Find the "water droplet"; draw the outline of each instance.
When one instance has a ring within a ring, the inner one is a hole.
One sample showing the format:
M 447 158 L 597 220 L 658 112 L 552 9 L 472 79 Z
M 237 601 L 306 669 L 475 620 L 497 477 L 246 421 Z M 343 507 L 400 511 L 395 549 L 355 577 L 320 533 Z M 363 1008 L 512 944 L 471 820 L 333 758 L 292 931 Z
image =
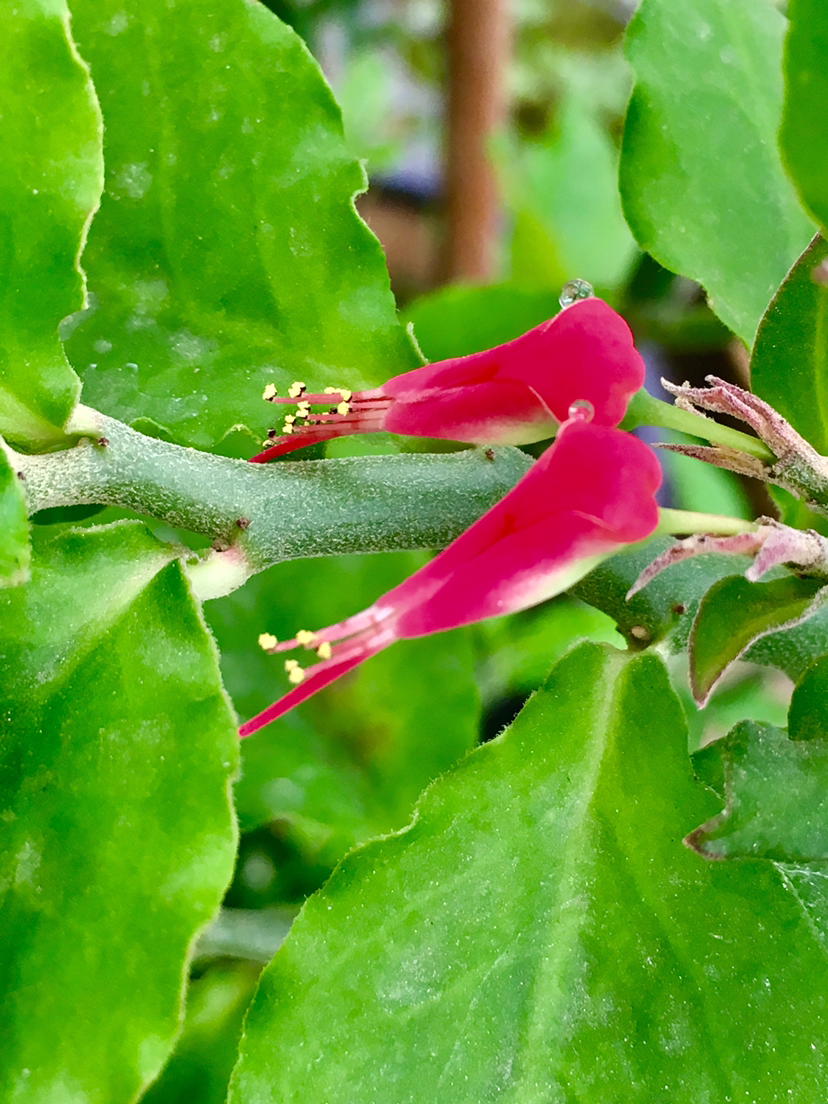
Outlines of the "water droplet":
M 587 400 L 576 400 L 569 406 L 568 413 L 569 420 L 575 420 L 587 423 L 592 421 L 595 412 L 593 404 Z
M 560 306 L 565 308 L 580 300 L 590 298 L 594 296 L 594 290 L 591 284 L 581 278 L 577 278 L 567 282 L 564 286 L 559 297 Z

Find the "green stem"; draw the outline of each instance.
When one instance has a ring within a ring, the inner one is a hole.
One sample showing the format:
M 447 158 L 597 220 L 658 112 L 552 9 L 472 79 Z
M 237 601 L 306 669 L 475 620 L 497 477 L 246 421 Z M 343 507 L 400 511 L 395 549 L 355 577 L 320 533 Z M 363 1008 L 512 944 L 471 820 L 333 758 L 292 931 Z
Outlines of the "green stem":
M 633 396 L 621 428 L 631 430 L 644 426 L 657 426 L 675 430 L 707 440 L 711 443 L 737 450 L 757 458 L 766 464 L 773 464 L 777 459 L 764 442 L 753 436 L 723 425 L 703 415 L 658 399 L 642 389 Z
M 656 534 L 682 534 L 703 533 L 727 536 L 754 531 L 757 527 L 757 522 L 729 516 L 674 509 L 661 508 L 659 512 L 660 518 Z
M 13 468 L 20 475 L 30 514 L 49 507 L 95 504 L 117 505 L 212 538 L 216 551 L 208 574 L 224 571 L 226 578 L 206 580 L 200 592 L 204 598 L 227 592 L 251 574 L 283 560 L 340 553 L 445 547 L 513 487 L 531 465 L 531 458 L 514 448 L 475 449 L 449 454 L 407 454 L 260 465 L 214 455 L 151 438 L 89 408 L 79 407 L 70 429 L 90 435 L 70 450 L 25 456 L 5 447 Z

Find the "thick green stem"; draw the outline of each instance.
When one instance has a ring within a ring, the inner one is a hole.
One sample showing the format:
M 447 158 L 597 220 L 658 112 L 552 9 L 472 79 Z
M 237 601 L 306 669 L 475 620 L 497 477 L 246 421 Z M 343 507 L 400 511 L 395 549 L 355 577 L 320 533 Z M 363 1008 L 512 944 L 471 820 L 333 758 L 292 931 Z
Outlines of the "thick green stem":
M 642 390 L 633 396 L 621 428 L 631 430 L 644 426 L 654 426 L 672 429 L 704 439 L 712 443 L 734 449 L 757 458 L 766 464 L 774 464 L 776 457 L 762 440 L 740 431 L 723 425 L 703 415 L 660 400 Z
M 224 571 L 235 575 L 235 586 L 252 573 L 282 560 L 339 553 L 444 547 L 511 489 L 531 464 L 531 459 L 515 448 L 479 449 L 440 455 L 411 454 L 255 465 L 186 448 L 146 436 L 89 408 L 79 407 L 70 429 L 89 435 L 71 450 L 27 457 L 7 449 L 12 465 L 21 477 L 30 513 L 50 507 L 95 503 L 116 505 L 213 538 Z M 204 597 L 226 592 L 226 581 L 204 586 Z

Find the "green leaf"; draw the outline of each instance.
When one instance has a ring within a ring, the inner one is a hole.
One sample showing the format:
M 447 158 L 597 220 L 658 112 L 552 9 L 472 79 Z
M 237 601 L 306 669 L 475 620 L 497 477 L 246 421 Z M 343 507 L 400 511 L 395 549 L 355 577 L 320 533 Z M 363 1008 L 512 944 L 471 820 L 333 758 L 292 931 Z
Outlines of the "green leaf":
M 694 697 L 703 706 L 716 684 L 729 666 L 760 638 L 800 623 L 819 611 L 828 599 L 828 590 L 821 581 L 785 577 L 766 582 L 750 582 L 742 576 L 734 576 L 717 582 L 703 598 L 693 625 L 690 641 L 690 674 Z
M 10 466 L 5 453 L 0 446 L 0 587 L 17 585 L 28 580 L 30 556 L 29 532 L 26 502 L 16 473 Z
M 639 244 L 667 268 L 699 281 L 707 291 L 713 310 L 749 346 L 769 300 L 814 232 L 783 169 L 776 142 L 783 97 L 781 65 L 784 19 L 768 0 L 697 0 L 691 5 L 668 0 L 643 0 L 627 32 L 627 53 L 636 81 L 627 116 L 621 160 L 621 193 L 627 219 Z
M 828 699 L 828 658 L 822 658 L 809 667 L 803 678 L 796 687 L 791 698 L 788 716 L 788 723 L 790 738 L 796 741 L 820 740 L 828 738 L 828 717 L 826 717 L 826 703 Z
M 828 181 L 826 177 L 825 150 L 828 144 L 828 12 L 822 0 L 789 0 L 787 11 L 789 26 L 785 54 L 786 94 L 780 140 L 783 155 L 804 202 L 824 228 L 828 225 Z
M 828 740 L 792 741 L 782 729 L 746 720 L 739 724 L 723 739 L 709 749 L 722 759 L 727 807 L 691 833 L 686 842 L 706 857 L 717 859 L 762 858 L 794 863 L 828 860 Z
M 124 420 L 150 419 L 180 443 L 209 448 L 237 424 L 249 426 L 260 439 L 275 417 L 261 397 L 266 382 L 275 382 L 283 395 L 296 378 L 315 388 L 339 384 L 355 389 L 417 365 L 414 348 L 398 322 L 380 245 L 355 213 L 351 198 L 365 187 L 364 171 L 345 147 L 339 111 L 318 67 L 299 38 L 258 2 L 215 0 L 196 7 L 149 0 L 131 15 L 120 0 L 73 0 L 73 27 L 98 89 L 106 128 L 106 192 L 90 232 L 85 261 L 97 305 L 68 339 L 67 352 L 84 379 L 84 401 Z
M 510 143 L 501 153 L 498 166 L 506 184 L 507 197 L 515 219 L 512 241 L 512 278 L 521 283 L 558 290 L 575 275 L 603 288 L 615 288 L 627 274 L 637 250 L 623 215 L 617 187 L 618 155 L 606 130 L 581 100 L 570 95 L 559 107 L 554 128 L 536 140 Z
M 828 451 L 828 288 L 814 281 L 813 274 L 818 265 L 828 259 L 828 244 L 818 236 L 805 251 L 775 295 L 760 325 L 751 361 L 751 381 L 753 390 L 782 414 L 821 453 Z
M 77 56 L 69 34 L 69 14 L 64 0 L 27 0 L 23 3 L 0 5 L 0 179 L 0 432 L 13 444 L 33 450 L 47 447 L 63 437 L 62 429 L 76 403 L 81 385 L 65 358 L 58 337 L 58 323 L 84 304 L 84 284 L 78 261 L 88 220 L 98 203 L 102 183 L 101 120 L 89 75 Z
M 0 949 L 0 1100 L 17 1102 L 128 1101 L 157 1074 L 177 1034 L 183 976 L 192 940 L 215 912 L 233 869 L 235 832 L 228 787 L 237 763 L 237 728 L 220 684 L 215 651 L 170 550 L 135 522 L 68 532 L 53 539 L 37 538 L 30 585 L 0 592 L 0 668 L 4 673 L 0 703 L 4 739 L 0 753 L 0 893 L 4 937 Z
M 404 825 L 421 790 L 474 746 L 478 736 L 480 711 L 470 634 L 463 630 L 417 640 L 401 641 L 286 716 L 242 742 L 243 773 L 235 792 L 242 831 L 247 832 L 277 819 L 287 821 L 294 836 L 313 860 L 332 866 L 353 844 Z M 266 630 L 285 640 L 301 628 L 319 628 L 365 608 L 424 563 L 423 555 L 406 554 L 340 557 L 283 563 L 256 577 L 234 594 L 206 605 L 206 615 L 220 645 L 225 682 L 242 717 L 253 716 L 290 688 L 281 658 L 267 655 L 256 644 L 258 635 Z M 440 724 L 433 724 L 435 701 L 440 701 Z
M 801 1100 L 821 1100 L 825 1084 L 823 1045 L 828 1024 L 828 960 L 772 864 L 706 864 L 680 844 L 686 831 L 716 807 L 711 793 L 691 779 L 682 714 L 661 660 L 585 643 L 562 660 L 504 737 L 485 746 L 426 792 L 412 826 L 392 838 L 373 842 L 345 859 L 324 889 L 309 901 L 263 979 L 251 1007 L 230 1097 L 232 1104 L 323 1100 L 328 1104 L 375 1104 L 379 1096 L 395 1102 L 602 1101 L 624 1104 L 661 1100 L 681 1104 L 742 1099 L 771 1104 L 784 1084 Z

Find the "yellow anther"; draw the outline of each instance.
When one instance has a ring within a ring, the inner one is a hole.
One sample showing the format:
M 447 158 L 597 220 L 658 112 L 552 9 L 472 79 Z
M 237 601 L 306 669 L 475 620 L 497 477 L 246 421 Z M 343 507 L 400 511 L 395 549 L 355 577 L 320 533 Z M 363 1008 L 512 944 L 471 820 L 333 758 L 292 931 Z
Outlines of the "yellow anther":
M 285 415 L 285 422 L 290 424 L 294 423 L 296 419 L 296 415 L 292 414 L 287 414 L 289 415 Z
M 261 648 L 266 651 L 270 651 L 276 647 L 278 643 L 277 637 L 269 633 L 261 633 L 258 638 L 258 643 Z
M 286 422 L 282 429 L 282 434 L 290 434 L 294 432 L 294 428 L 292 423 Z
M 295 634 L 295 638 L 298 644 L 305 646 L 313 644 L 316 639 L 316 633 L 308 630 L 300 630 Z
M 334 387 L 325 387 L 323 391 L 324 394 L 330 394 L 339 393 L 339 389 Z
M 352 391 L 345 389 L 340 389 L 341 398 L 345 402 L 349 402 L 352 397 Z
M 298 666 L 291 669 L 288 675 L 289 681 L 294 684 L 299 684 L 304 680 L 306 671 Z
M 271 401 L 277 396 L 277 389 L 275 385 L 271 383 L 268 383 L 265 388 L 262 395 L 262 398 L 267 401 Z
M 288 390 L 288 394 L 290 398 L 298 398 L 306 389 L 306 384 L 301 381 L 295 381 Z
M 336 410 L 338 414 L 343 416 L 347 415 L 350 411 L 350 406 L 348 402 L 342 401 L 337 405 Z
M 317 656 L 321 659 L 326 660 L 331 658 L 332 652 L 332 648 L 330 642 L 324 641 L 319 646 L 316 651 Z

